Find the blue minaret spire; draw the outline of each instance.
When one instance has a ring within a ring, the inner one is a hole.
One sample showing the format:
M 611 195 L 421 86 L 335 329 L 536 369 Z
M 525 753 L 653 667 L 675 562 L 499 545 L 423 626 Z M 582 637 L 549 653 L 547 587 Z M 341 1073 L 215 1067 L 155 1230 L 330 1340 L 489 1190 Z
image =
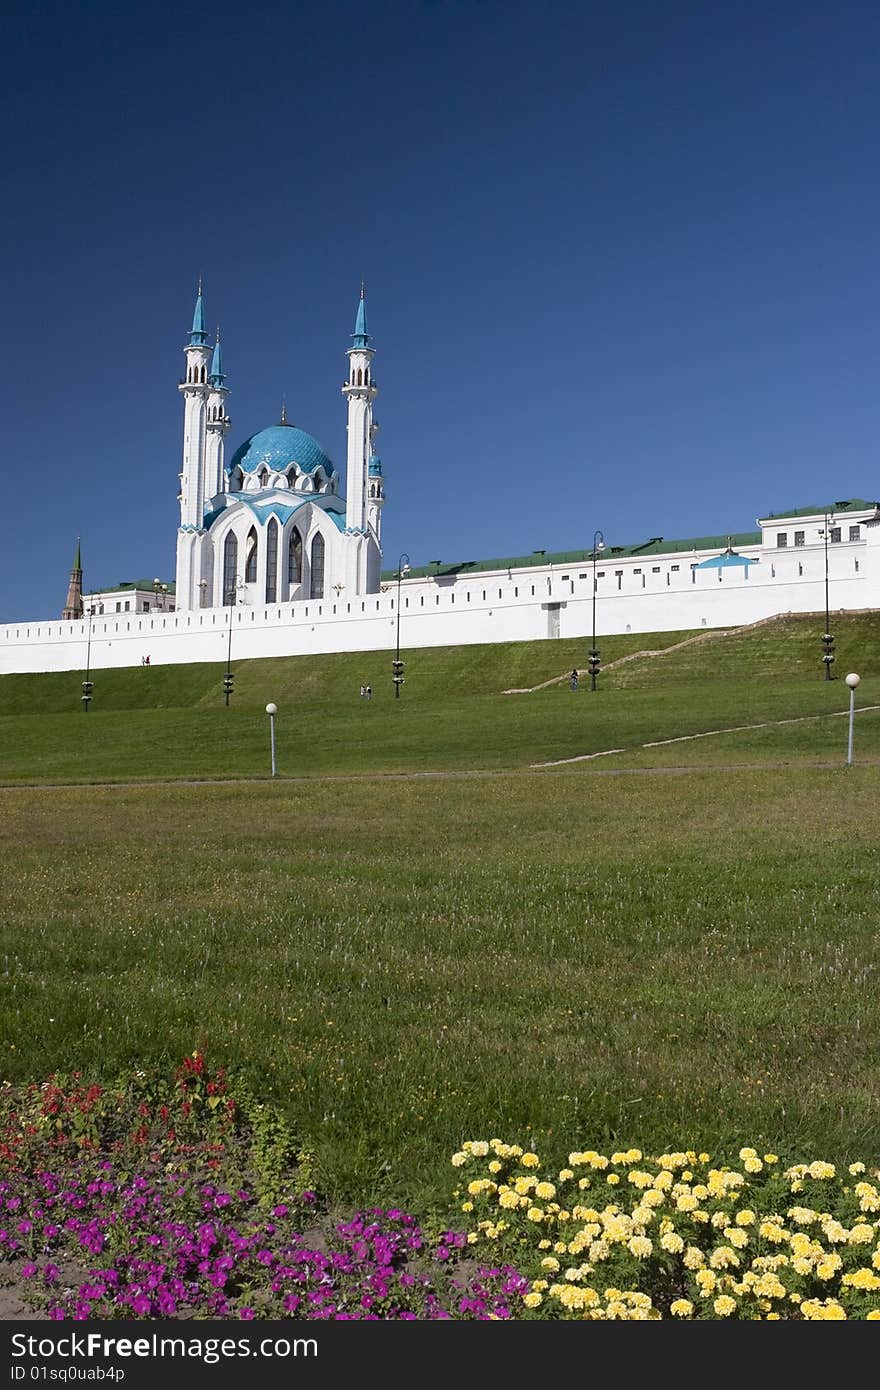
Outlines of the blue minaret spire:
M 369 335 L 367 331 L 367 326 L 365 304 L 365 285 L 362 280 L 360 298 L 357 313 L 355 331 L 353 335 L 353 348 L 367 348 L 369 340 Z
M 218 387 L 223 387 L 225 383 L 225 375 L 222 368 L 222 361 L 220 329 L 218 325 L 216 339 L 213 351 L 209 375 L 209 382 L 211 386 Z
M 202 293 L 201 277 L 198 284 L 198 291 L 189 342 L 189 346 L 203 346 L 208 344 L 208 337 L 205 327 L 205 320 Z

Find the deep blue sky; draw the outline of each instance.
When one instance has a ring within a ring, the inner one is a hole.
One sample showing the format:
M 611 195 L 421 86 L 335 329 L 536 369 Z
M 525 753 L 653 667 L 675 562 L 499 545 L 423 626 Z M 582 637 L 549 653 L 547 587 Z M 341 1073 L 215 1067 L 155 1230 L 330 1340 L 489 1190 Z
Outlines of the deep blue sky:
M 82 535 L 86 587 L 173 573 L 182 417 L 177 387 L 198 274 L 203 274 L 209 324 L 221 322 L 233 425 L 229 446 L 277 419 L 282 395 L 290 418 L 316 436 L 344 469 L 345 414 L 341 388 L 361 277 L 366 277 L 388 498 L 384 519 L 385 563 L 465 560 L 589 546 L 596 526 L 615 544 L 750 530 L 765 512 L 878 492 L 879 11 L 877 3 L 602 0 L 584 4 L 506 0 L 157 4 L 15 2 L 6 7 L 0 65 L 4 287 L 0 342 L 5 425 L 6 554 L 0 620 L 60 614 L 77 533 Z

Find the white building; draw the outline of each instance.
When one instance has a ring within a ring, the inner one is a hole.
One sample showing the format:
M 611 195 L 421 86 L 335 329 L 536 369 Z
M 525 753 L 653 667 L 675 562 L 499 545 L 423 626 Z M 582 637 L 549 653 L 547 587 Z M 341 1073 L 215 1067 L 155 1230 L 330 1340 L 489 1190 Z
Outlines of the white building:
M 860 610 L 880 608 L 880 504 L 856 498 L 758 519 L 754 533 L 669 541 L 655 535 L 639 544 L 617 545 L 597 532 L 583 549 L 555 554 L 434 564 L 399 575 L 381 567 L 381 516 L 385 498 L 381 461 L 374 455 L 376 386 L 362 290 L 342 393 L 348 410 L 345 497 L 340 494 L 341 476 L 317 440 L 285 419 L 251 436 L 226 459 L 228 390 L 219 341 L 208 344 L 200 289 L 185 355 L 185 374 L 180 383 L 184 417 L 176 582 L 132 581 L 83 597 L 78 548 L 63 618 L 13 622 L 0 627 L 0 673 L 208 661 L 347 651 L 389 651 L 423 647 L 540 639 L 737 626 L 780 614 L 817 613 Z

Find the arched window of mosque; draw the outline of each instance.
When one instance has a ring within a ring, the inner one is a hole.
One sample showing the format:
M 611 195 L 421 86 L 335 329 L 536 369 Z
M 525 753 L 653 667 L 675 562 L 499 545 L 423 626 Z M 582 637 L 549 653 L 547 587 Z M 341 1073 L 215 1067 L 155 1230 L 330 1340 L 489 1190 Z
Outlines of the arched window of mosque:
M 223 594 L 223 606 L 231 605 L 235 600 L 237 557 L 237 540 L 235 535 L 231 530 L 227 535 L 224 545 Z
M 365 382 L 368 386 L 370 383 L 370 369 L 368 366 L 365 371 Z
M 233 491 L 241 490 L 243 482 L 243 473 L 240 467 L 237 467 L 233 472 L 231 482 Z
M 249 583 L 256 582 L 257 574 L 257 537 L 255 529 L 252 527 L 248 534 L 247 540 L 245 574 L 245 581 Z
M 312 543 L 311 552 L 310 599 L 322 599 L 324 595 L 324 575 L 325 545 L 323 537 L 319 534 L 315 535 Z
M 295 526 L 290 536 L 288 551 L 288 585 L 300 584 L 302 576 L 302 536 Z
M 362 369 L 358 369 L 357 378 L 357 383 L 359 386 L 363 384 L 363 376 Z
M 265 466 L 260 471 L 258 477 L 260 485 L 263 488 L 267 487 L 269 475 L 268 470 Z
M 275 602 L 277 590 L 278 544 L 278 524 L 273 516 L 269 521 L 267 527 L 266 586 L 266 602 Z

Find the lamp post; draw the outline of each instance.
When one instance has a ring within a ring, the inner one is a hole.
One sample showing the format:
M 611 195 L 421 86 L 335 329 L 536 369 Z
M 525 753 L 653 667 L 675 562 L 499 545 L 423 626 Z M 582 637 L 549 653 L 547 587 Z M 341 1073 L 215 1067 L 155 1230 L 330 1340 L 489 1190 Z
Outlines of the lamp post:
M 85 678 L 82 683 L 82 711 L 88 713 L 93 691 L 93 683 L 90 678 L 90 650 L 93 618 L 95 610 L 92 604 L 88 610 L 87 648 Z
M 395 688 L 395 699 L 400 698 L 400 686 L 405 681 L 402 673 L 404 664 L 400 658 L 400 604 L 401 584 L 402 578 L 410 571 L 409 555 L 403 552 L 399 559 L 397 575 L 396 648 L 396 655 L 393 665 L 393 681 Z
M 155 606 L 164 613 L 165 609 L 167 590 L 168 586 L 160 581 L 158 578 L 154 578 L 153 585 L 153 590 L 155 598 Z
M 244 587 L 240 577 L 236 576 L 234 584 L 230 584 L 225 593 L 225 601 L 229 608 L 229 624 L 226 669 L 224 676 L 224 685 L 225 705 L 229 707 L 231 694 L 233 693 L 234 678 L 231 667 L 232 619 L 234 609 L 238 601 L 238 591 Z
M 592 554 L 592 644 L 589 654 L 590 690 L 594 692 L 597 688 L 597 678 L 599 670 L 599 652 L 596 646 L 596 605 L 597 583 L 596 568 L 598 553 L 605 548 L 603 531 L 597 529 L 594 534 Z
M 849 724 L 848 739 L 847 765 L 852 765 L 853 761 L 853 736 L 855 692 L 856 688 L 860 682 L 860 676 L 856 673 L 850 673 L 845 677 L 845 682 L 850 692 Z
M 823 651 L 824 677 L 827 682 L 833 679 L 831 667 L 835 659 L 834 652 L 834 638 L 830 631 L 829 594 L 829 557 L 828 552 L 830 524 L 833 519 L 833 514 L 826 513 L 824 517 L 824 527 L 820 533 L 824 540 L 824 583 L 825 605 L 825 629 L 822 639 Z
M 271 773 L 273 779 L 276 775 L 275 731 L 275 717 L 277 713 L 277 707 L 275 703 L 271 702 L 266 705 L 266 711 L 269 716 L 270 724 Z

